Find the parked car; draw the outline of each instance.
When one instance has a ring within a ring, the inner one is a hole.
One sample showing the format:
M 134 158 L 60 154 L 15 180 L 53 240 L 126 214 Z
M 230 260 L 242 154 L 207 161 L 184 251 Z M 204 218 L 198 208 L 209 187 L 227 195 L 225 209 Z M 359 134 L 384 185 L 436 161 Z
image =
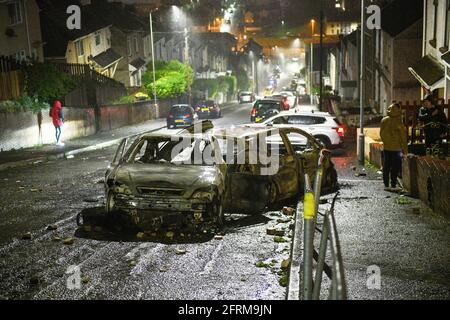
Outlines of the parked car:
M 202 224 L 222 226 L 225 212 L 237 212 L 254 214 L 282 204 L 287 201 L 296 202 L 304 189 L 304 174 L 307 173 L 312 179 L 321 157 L 325 169 L 322 184 L 323 193 L 337 190 L 337 174 L 329 154 L 325 152 L 316 139 L 303 130 L 294 128 L 269 128 L 265 125 L 254 128 L 241 126 L 230 129 L 213 129 L 210 121 L 200 122 L 204 134 L 193 134 L 194 126 L 187 128 L 182 135 L 173 135 L 153 133 L 141 135 L 127 148 L 127 139 L 123 139 L 105 176 L 106 214 L 111 215 L 118 213 L 125 215 L 137 226 L 145 230 L 176 224 L 197 226 Z M 249 160 L 250 149 L 256 145 L 258 149 L 270 150 L 272 163 L 262 162 L 260 158 L 255 162 Z M 231 141 L 240 148 L 227 148 L 226 144 Z M 260 143 L 253 143 L 257 138 Z M 229 156 L 228 150 L 233 150 Z
M 273 88 L 275 87 L 271 86 L 267 86 L 264 90 L 264 96 L 267 97 L 271 96 L 273 94 L 274 90 Z
M 282 110 L 289 110 L 290 108 L 289 100 L 287 95 L 284 95 L 280 93 L 275 93 L 269 98 L 271 99 L 281 101 L 282 105 Z M 268 98 L 270 97 L 265 97 Z
M 256 101 L 253 106 L 251 113 L 250 121 L 258 123 L 263 121 L 282 111 L 284 108 L 283 102 L 280 100 L 268 98 L 264 98 Z
M 195 111 L 198 116 L 199 119 L 221 118 L 221 110 L 219 105 L 213 100 L 207 100 L 205 101 L 200 101 L 196 106 Z
M 305 111 L 292 110 L 288 111 L 284 111 L 263 121 L 262 124 L 269 125 L 279 128 L 286 127 L 292 127 L 301 129 L 311 134 L 317 139 L 328 149 L 337 148 L 342 146 L 345 133 L 345 128 L 334 115 L 324 112 L 311 112 Z
M 294 94 L 295 93 L 289 90 L 286 90 L 279 93 L 283 96 L 286 96 L 287 100 L 288 103 L 290 108 L 292 108 L 296 107 L 297 103 L 297 96 Z
M 180 127 L 184 127 L 192 125 L 193 123 L 198 117 L 194 110 L 190 105 L 186 104 L 178 104 L 171 107 L 167 120 L 167 128 L 170 129 L 171 127 L 175 128 Z
M 245 103 L 250 103 L 254 102 L 256 98 L 254 93 L 253 93 L 249 91 L 242 91 L 244 92 L 240 92 L 238 99 L 240 104 Z

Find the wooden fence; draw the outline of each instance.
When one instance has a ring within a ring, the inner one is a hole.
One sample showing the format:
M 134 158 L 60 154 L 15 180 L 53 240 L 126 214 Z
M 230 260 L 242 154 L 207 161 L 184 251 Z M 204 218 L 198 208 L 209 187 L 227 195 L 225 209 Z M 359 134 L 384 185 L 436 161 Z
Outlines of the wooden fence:
M 422 143 L 424 139 L 424 133 L 419 123 L 418 118 L 419 111 L 421 107 L 421 103 L 414 101 L 411 103 L 407 100 L 405 103 L 401 102 L 397 102 L 401 105 L 403 113 L 403 119 L 406 127 L 408 138 L 408 142 L 417 143 Z M 450 122 L 450 111 L 449 113 L 450 99 L 447 104 L 446 104 L 444 99 L 439 99 L 437 102 L 437 106 L 447 114 L 447 121 Z
M 23 64 L 15 59 L 10 57 L 0 56 L 0 100 L 8 100 L 13 99 L 21 95 L 24 89 L 24 78 L 23 74 L 21 70 Z

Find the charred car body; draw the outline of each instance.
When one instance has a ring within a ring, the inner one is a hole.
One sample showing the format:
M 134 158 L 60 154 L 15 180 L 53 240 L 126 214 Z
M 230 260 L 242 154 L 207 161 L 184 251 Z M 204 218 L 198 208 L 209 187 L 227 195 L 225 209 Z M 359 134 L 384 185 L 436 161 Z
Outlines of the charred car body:
M 135 225 L 145 228 L 156 228 L 163 224 L 180 224 L 199 225 L 205 223 L 211 223 L 220 227 L 223 223 L 224 212 L 257 213 L 287 200 L 296 199 L 303 191 L 303 179 L 305 171 L 313 178 L 322 147 L 314 138 L 304 131 L 295 128 L 241 127 L 230 129 L 214 129 L 205 133 L 205 125 L 201 134 L 191 133 L 189 128 L 179 135 L 146 134 L 139 137 L 126 149 L 126 139 L 120 144 L 113 162 L 106 173 L 105 185 L 106 199 L 106 212 L 110 213 L 119 211 L 130 216 Z M 337 188 L 337 174 L 328 156 L 323 186 L 332 189 Z

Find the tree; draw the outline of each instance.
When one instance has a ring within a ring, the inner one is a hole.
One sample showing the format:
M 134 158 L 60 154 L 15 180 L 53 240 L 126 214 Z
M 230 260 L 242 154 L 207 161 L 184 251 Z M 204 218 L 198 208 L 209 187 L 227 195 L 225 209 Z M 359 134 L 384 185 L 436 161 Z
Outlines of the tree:
M 166 98 L 175 97 L 185 93 L 189 90 L 193 82 L 194 75 L 191 67 L 176 60 L 168 62 L 160 61 L 156 61 L 155 64 L 156 92 L 158 98 Z M 150 63 L 147 70 L 142 79 L 144 88 L 147 90 L 149 95 L 153 97 L 154 90 L 153 77 L 153 69 Z

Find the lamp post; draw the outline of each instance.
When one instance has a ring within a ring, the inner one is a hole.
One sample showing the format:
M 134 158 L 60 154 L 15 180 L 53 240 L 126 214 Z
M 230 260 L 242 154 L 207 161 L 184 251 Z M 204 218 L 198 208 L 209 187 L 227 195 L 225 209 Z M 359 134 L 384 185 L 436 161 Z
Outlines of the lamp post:
M 365 152 L 364 147 L 365 147 L 364 124 L 364 112 L 365 90 L 365 59 L 364 55 L 365 45 L 365 0 L 361 0 L 361 36 L 360 45 L 361 49 L 360 56 L 361 54 L 360 64 L 361 62 L 360 69 L 360 125 L 359 144 L 359 148 L 358 161 L 360 165 L 364 166 L 365 162 Z
M 151 11 L 149 15 L 150 23 L 150 27 L 151 47 L 152 58 L 153 78 L 153 85 L 154 93 L 153 91 L 154 101 L 154 105 L 156 108 L 157 104 L 156 85 L 155 63 L 154 48 L 153 30 L 152 21 L 152 15 Z
M 314 32 L 314 28 L 315 20 L 313 19 L 311 19 L 312 32 L 311 37 L 311 45 L 310 52 L 311 50 L 310 63 L 310 101 L 312 105 L 314 103 L 313 92 L 313 48 Z

